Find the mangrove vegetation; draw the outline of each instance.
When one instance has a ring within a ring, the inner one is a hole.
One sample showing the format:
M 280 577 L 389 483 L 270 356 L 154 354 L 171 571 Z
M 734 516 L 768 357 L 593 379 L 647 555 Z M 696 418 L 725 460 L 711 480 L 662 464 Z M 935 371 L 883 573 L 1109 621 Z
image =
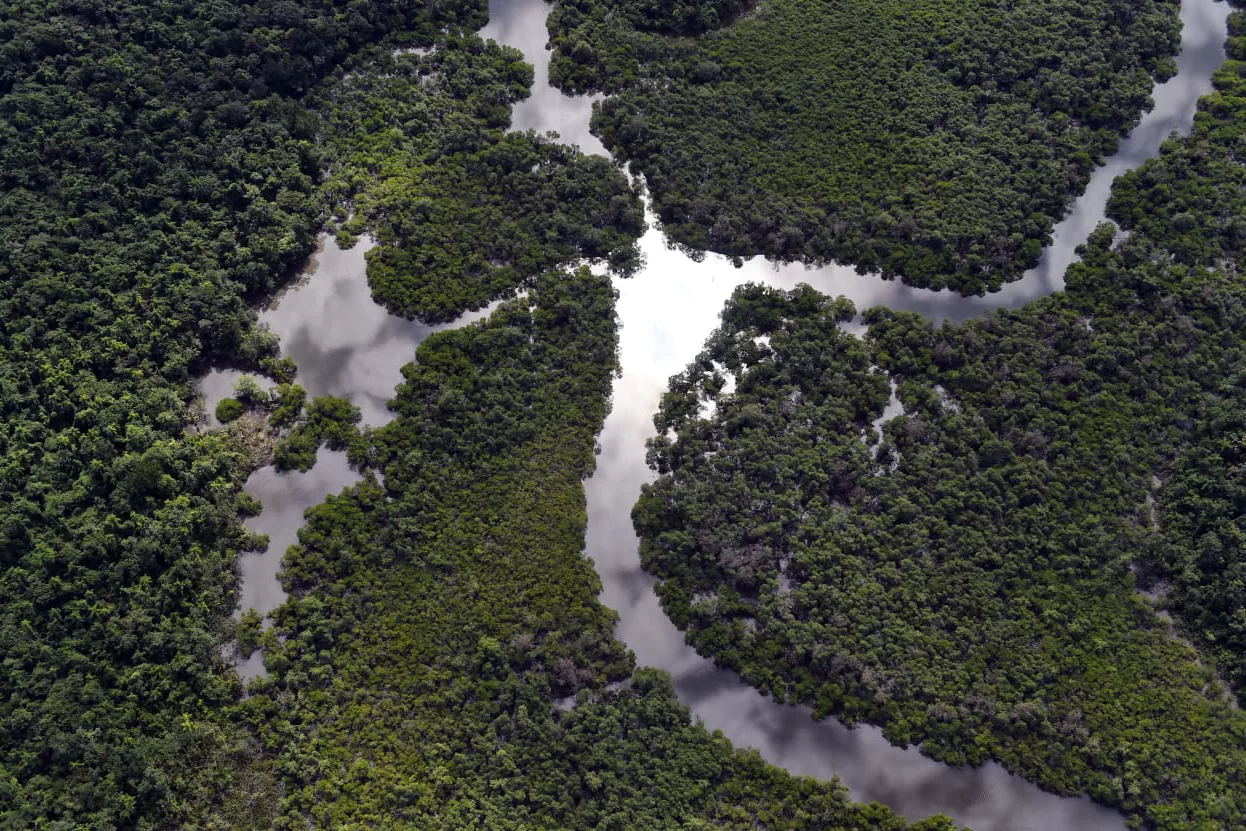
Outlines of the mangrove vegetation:
M 624 174 L 607 161 L 531 133 L 505 133 L 512 103 L 527 96 L 533 69 L 517 50 L 465 35 L 443 38 L 430 50 L 379 51 L 337 83 L 327 86 L 319 105 L 326 123 L 326 146 L 334 165 L 324 189 L 343 222 L 339 240 L 348 244 L 365 229 L 375 234 L 379 245 L 368 253 L 368 278 L 375 299 L 395 314 L 442 323 L 508 294 L 550 268 L 580 258 L 604 260 L 619 274 L 632 274 L 639 261 L 636 239 L 644 228 L 643 207 Z

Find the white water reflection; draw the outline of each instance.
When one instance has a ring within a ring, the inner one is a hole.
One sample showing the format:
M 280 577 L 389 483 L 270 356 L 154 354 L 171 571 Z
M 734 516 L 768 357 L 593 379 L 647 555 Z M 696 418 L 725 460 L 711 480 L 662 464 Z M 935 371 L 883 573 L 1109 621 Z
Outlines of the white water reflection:
M 757 748 L 766 760 L 797 774 L 827 779 L 838 775 L 856 801 L 880 801 L 913 821 L 939 811 L 978 831 L 1064 831 L 1068 829 L 1124 829 L 1123 817 L 1086 799 L 1067 799 L 1046 793 L 994 763 L 971 769 L 953 768 L 887 742 L 878 728 L 867 726 L 851 729 L 834 720 L 815 722 L 808 708 L 776 704 L 730 672 L 697 655 L 662 611 L 653 590 L 654 579 L 640 569 L 637 540 L 628 510 L 653 474 L 645 464 L 645 441 L 655 433 L 652 417 L 670 376 L 680 371 L 699 352 L 708 333 L 719 323 L 719 312 L 741 278 L 789 290 L 811 276 L 798 269 L 775 269 L 757 260 L 738 270 L 718 256 L 696 264 L 650 235 L 645 241 L 648 270 L 636 279 L 618 281 L 622 376 L 615 381 L 613 407 L 601 435 L 597 470 L 586 484 L 588 512 L 587 549 L 603 581 L 602 602 L 620 613 L 616 635 L 636 653 L 638 664 L 658 667 L 672 674 L 680 700 L 709 728 L 720 730 L 738 746 Z M 859 295 L 853 284 L 873 281 L 842 271 L 836 283 L 814 282 L 821 291 Z
M 361 409 L 363 425 L 380 426 L 393 418 L 386 405 L 401 377 L 401 367 L 413 360 L 417 346 L 434 332 L 455 328 L 488 316 L 494 306 L 465 314 L 451 323 L 432 325 L 395 316 L 373 301 L 366 279 L 366 253 L 376 245 L 370 237 L 363 237 L 354 248 L 343 250 L 326 234 L 321 239 L 321 248 L 312 258 L 308 275 L 275 299 L 259 316 L 260 323 L 279 336 L 283 355 L 292 358 L 298 367 L 297 383 L 304 387 L 310 397 L 329 395 L 345 397 Z M 215 376 L 238 377 L 235 370 L 214 370 L 200 384 L 209 412 L 215 405 L 212 395 L 229 395 L 229 390 Z
M 1212 90 L 1212 74 L 1223 61 L 1227 19 L 1231 10 L 1223 0 L 1182 0 L 1180 10 L 1183 27 L 1177 74 L 1152 90 L 1155 105 L 1107 162 L 1093 172 L 1085 193 L 1073 202 L 1066 217 L 1053 228 L 1051 245 L 1045 248 L 1038 265 L 1017 281 L 1004 286 L 1001 291 L 980 297 L 964 297 L 951 292 L 913 288 L 875 274 L 858 275 L 853 267 L 837 264 L 812 269 L 801 264 L 776 264 L 757 258 L 746 263 L 743 271 L 722 279 L 765 281 L 765 271 L 777 268 L 787 280 L 792 273 L 825 293 L 848 295 L 861 310 L 877 305 L 920 312 L 935 321 L 962 321 L 998 308 L 1016 308 L 1063 288 L 1066 268 L 1076 260 L 1076 249 L 1102 221 L 1112 182 L 1122 173 L 1157 155 L 1162 142 L 1172 134 L 1189 134 L 1198 99 Z M 602 96 L 571 97 L 549 86 L 546 18 L 550 9 L 544 0 L 490 0 L 490 22 L 480 34 L 520 49 L 537 70 L 531 98 L 517 104 L 511 128 L 558 132 L 563 142 L 577 145 L 586 152 L 608 155 L 588 127 L 593 103 Z M 660 244 L 661 234 L 650 216 L 651 227 L 642 243 L 646 251 Z M 653 280 L 653 267 L 636 278 Z
M 537 0 L 536 4 L 528 4 L 517 14 L 510 14 L 510 7 L 501 7 L 491 1 L 488 7 L 488 22 L 480 31 L 480 35 L 523 51 L 523 57 L 533 68 L 532 95 L 517 103 L 511 112 L 511 130 L 535 130 L 540 133 L 556 132 L 564 145 L 576 145 L 579 149 L 594 156 L 609 156 L 598 137 L 588 131 L 588 118 L 593 115 L 593 103 L 603 99 L 598 95 L 569 96 L 549 85 L 549 61 L 546 49 L 546 17 L 548 10 L 544 0 Z
M 253 472 L 243 490 L 262 501 L 264 511 L 244 523 L 250 531 L 267 535 L 270 542 L 264 551 L 244 552 L 239 559 L 240 583 L 239 610 L 254 609 L 265 617 L 286 601 L 286 595 L 278 579 L 282 559 L 288 548 L 298 542 L 297 532 L 303 526 L 305 511 L 362 479 L 359 474 L 350 468 L 345 453 L 320 449 L 315 466 L 308 472 L 279 472 L 270 465 Z M 258 650 L 248 658 L 239 662 L 237 668 L 240 676 L 247 679 L 265 674 L 262 652 Z
M 1032 300 L 1063 288 L 1065 270 L 1077 259 L 1075 250 L 1104 219 L 1104 215 L 1113 181 L 1121 174 L 1156 156 L 1162 143 L 1173 134 L 1188 135 L 1192 127 L 1198 99 L 1212 91 L 1212 75 L 1225 59 L 1224 44 L 1230 7 L 1222 0 L 1182 0 L 1180 11 L 1183 27 L 1177 75 L 1152 90 L 1155 105 L 1103 166 L 1095 170 L 1084 194 L 1075 201 L 1068 215 L 1053 229 L 1052 242 L 1044 251 L 1038 266 L 1017 283 L 1007 285 L 996 295 L 976 299 L 968 307 L 948 310 L 944 316 L 957 320 L 978 315 L 993 307 L 1016 308 Z
M 490 3 L 489 22 L 480 31 L 481 37 L 518 48 L 524 53 L 526 61 L 534 66 L 534 79 L 530 96 L 513 107 L 511 129 L 517 131 L 532 129 L 542 133 L 557 132 L 562 143 L 576 145 L 585 153 L 610 157 L 600 140 L 589 131 L 589 124 L 593 103 L 602 99 L 600 95 L 569 97 L 549 84 L 546 22 L 548 7 L 543 0 L 536 0 L 523 5 Z

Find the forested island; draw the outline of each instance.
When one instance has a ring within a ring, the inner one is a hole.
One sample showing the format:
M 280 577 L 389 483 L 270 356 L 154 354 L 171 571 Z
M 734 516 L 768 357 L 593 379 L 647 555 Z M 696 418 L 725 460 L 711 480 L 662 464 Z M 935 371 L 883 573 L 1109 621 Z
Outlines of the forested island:
M 612 278 L 637 272 L 642 190 L 615 165 L 534 133 L 505 131 L 534 77 L 520 53 L 477 36 L 488 14 L 482 1 L 9 2 L 0 13 L 0 825 L 16 828 L 734 828 L 952 831 L 943 816 L 910 824 L 882 805 L 853 803 L 840 784 L 794 777 L 693 722 L 664 673 L 638 667 L 613 630 L 584 541 L 584 491 L 618 363 Z M 664 401 L 652 460 L 665 475 L 635 510 L 666 608 L 702 649 L 775 696 L 813 702 L 819 713 L 870 721 L 954 764 L 996 758 L 1047 787 L 1122 807 L 1141 826 L 1208 829 L 1241 825 L 1246 726 L 1229 703 L 1245 673 L 1241 542 L 1242 316 L 1235 264 L 1241 239 L 1242 65 L 1229 63 L 1191 138 L 1117 186 L 1112 209 L 1128 238 L 1097 234 L 1064 294 L 1020 312 L 949 328 L 874 309 L 863 341 L 836 330 L 853 309 L 812 292 L 741 291 L 702 358 Z M 567 89 L 613 91 L 595 120 L 606 144 L 641 171 L 667 234 L 686 247 L 817 261 L 834 257 L 921 284 L 979 293 L 1031 265 L 1053 221 L 1144 108 L 1150 83 L 1173 70 L 1175 2 L 892 3 L 630 4 L 577 0 L 554 6 L 552 75 Z M 308 397 L 253 309 L 290 280 L 327 229 L 345 246 L 369 233 L 368 283 L 393 314 L 440 322 L 506 297 L 486 321 L 429 338 L 404 372 L 390 425 L 363 430 L 351 401 Z M 264 622 L 237 604 L 239 554 L 261 544 L 240 522 L 263 508 L 240 489 L 256 467 L 310 468 L 321 444 L 346 451 L 365 479 L 312 510 L 282 574 L 291 599 Z M 200 430 L 192 382 L 214 364 L 266 373 L 276 391 L 247 387 L 215 409 L 222 427 Z M 263 646 L 269 675 L 244 686 L 230 657 Z M 906 413 L 872 433 L 890 389 L 895 380 Z M 1153 589 L 1177 618 L 1171 629 L 1132 590 Z M 696 417 L 703 395 L 719 398 L 714 417 Z
M 325 120 L 325 144 L 332 174 L 324 186 L 342 226 L 338 240 L 349 244 L 365 229 L 377 235 L 379 247 L 369 252 L 368 278 L 375 298 L 393 313 L 439 323 L 506 295 L 549 268 L 583 257 L 604 260 L 619 274 L 631 274 L 639 255 L 634 242 L 644 228 L 643 209 L 627 178 L 606 159 L 585 155 L 532 133 L 505 133 L 512 103 L 527 96 L 533 69 L 516 50 L 468 35 L 441 39 L 422 56 L 412 51 L 375 50 L 363 72 L 354 71 L 325 88 L 314 104 Z
M 1170 139 L 1161 156 L 1117 181 L 1108 211 L 1121 230 L 1105 224 L 1091 237 L 1062 292 L 1015 311 L 937 328 L 916 315 L 867 309 L 862 339 L 841 330 L 856 309 L 806 288 L 789 293 L 754 287 L 739 290 L 701 356 L 673 381 L 657 416 L 650 460 L 661 476 L 634 509 L 645 565 L 659 576 L 663 606 L 699 649 L 779 699 L 810 702 L 819 713 L 881 724 L 890 738 L 955 764 L 995 758 L 1048 788 L 1120 806 L 1138 826 L 1167 829 L 1237 828 L 1246 823 L 1246 686 L 1246 555 L 1242 547 L 1241 448 L 1246 292 L 1238 272 L 1246 198 L 1236 154 L 1246 130 L 1246 63 L 1230 60 L 1216 78 L 1216 92 L 1201 103 L 1192 137 Z M 877 426 L 894 386 L 904 412 Z M 1157 615 L 1153 601 L 1177 616 L 1173 625 Z

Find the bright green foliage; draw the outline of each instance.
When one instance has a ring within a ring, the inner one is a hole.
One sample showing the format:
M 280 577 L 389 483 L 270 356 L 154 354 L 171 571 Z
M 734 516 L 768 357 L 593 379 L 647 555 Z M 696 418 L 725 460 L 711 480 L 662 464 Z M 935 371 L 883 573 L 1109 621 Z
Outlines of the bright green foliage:
M 604 159 L 584 154 L 531 133 L 505 134 L 511 103 L 527 95 L 533 72 L 518 51 L 468 36 L 442 38 L 430 54 L 378 54 L 324 95 L 328 145 L 335 159 L 335 176 L 326 186 L 335 201 L 356 213 L 345 225 L 350 235 L 374 228 L 380 245 L 368 254 L 368 277 L 375 298 L 395 314 L 442 322 L 512 292 L 549 268 L 584 257 L 606 259 L 617 272 L 630 273 L 639 261 L 635 241 L 643 227 L 643 211 L 625 176 Z
M 927 0 L 763 0 L 752 15 L 698 39 L 668 37 L 638 23 L 653 13 L 636 0 L 565 0 L 551 13 L 552 78 L 568 89 L 613 91 L 593 119 L 606 146 L 645 175 L 667 235 L 683 245 L 734 255 L 849 262 L 916 285 L 980 293 L 1017 277 L 1036 262 L 1044 240 L 1091 172 L 1146 107 L 1152 78 L 1171 72 L 1179 31 L 1176 0 Z
M 844 313 L 808 289 L 788 295 L 756 288 L 739 291 L 701 359 L 675 380 L 659 414 L 652 458 L 662 476 L 642 497 L 634 512 L 646 566 L 660 577 L 663 605 L 698 647 L 775 697 L 809 701 L 818 711 L 882 724 L 891 738 L 953 763 L 995 758 L 1046 787 L 1120 806 L 1139 824 L 1165 829 L 1237 828 L 1246 824 L 1246 720 L 1208 660 L 1239 680 L 1242 665 L 1241 378 L 1246 366 L 1246 290 L 1232 260 L 1246 203 L 1237 154 L 1246 127 L 1246 63 L 1229 62 L 1199 115 L 1193 137 L 1169 142 L 1162 156 L 1125 180 L 1111 208 L 1131 234 L 1115 247 L 1111 227 L 1099 228 L 1067 277 L 1067 291 L 1017 311 L 936 329 L 916 315 L 869 310 L 861 342 L 834 329 Z M 1134 573 L 1171 580 L 1173 606 L 1202 652 L 1196 653 L 1135 590 Z M 871 424 L 882 412 L 890 376 L 905 412 L 884 424 L 881 444 Z M 1175 205 L 1192 215 L 1190 221 L 1152 222 Z M 735 393 L 721 395 L 726 370 L 738 376 Z M 705 397 L 718 398 L 714 415 L 697 416 Z M 1169 480 L 1156 494 L 1151 476 Z
M 219 402 L 215 408 L 215 416 L 217 420 L 223 424 L 231 422 L 242 416 L 245 410 L 244 405 L 240 401 L 235 398 L 224 398 Z
M 265 374 L 280 385 L 291 384 L 297 373 L 297 368 L 292 358 L 288 357 L 280 357 L 271 354 L 263 357 L 259 360 L 259 365 Z
M 616 339 L 609 281 L 584 271 L 543 276 L 526 299 L 506 302 L 485 322 L 435 335 L 422 344 L 397 395 L 398 419 L 374 433 L 384 488 L 372 476 L 314 509 L 286 561 L 284 581 L 292 599 L 273 614 L 285 642 L 266 653 L 272 675 L 253 688 L 247 706 L 289 794 L 276 827 L 402 827 L 447 829 L 770 828 L 902 829 L 906 825 L 882 806 L 853 806 L 836 785 L 791 778 L 754 755 L 734 752 L 726 740 L 691 724 L 664 675 L 650 670 L 632 675 L 632 660 L 612 634 L 614 615 L 596 601 L 599 581 L 582 552 L 586 519 L 581 479 L 594 468 L 593 439 L 607 413 Z M 576 709 L 560 714 L 550 699 L 579 694 Z M 947 821 L 933 820 L 919 827 L 949 830 Z
M 314 398 L 307 408 L 306 415 L 274 448 L 274 463 L 278 470 L 309 470 L 314 465 L 317 451 L 323 444 L 332 450 L 342 451 L 362 441 L 357 425 L 361 419 L 361 411 L 346 399 L 332 396 Z
M 259 407 L 269 404 L 269 396 L 256 378 L 251 375 L 244 374 L 239 377 L 234 384 L 234 398 L 243 405 L 250 407 Z

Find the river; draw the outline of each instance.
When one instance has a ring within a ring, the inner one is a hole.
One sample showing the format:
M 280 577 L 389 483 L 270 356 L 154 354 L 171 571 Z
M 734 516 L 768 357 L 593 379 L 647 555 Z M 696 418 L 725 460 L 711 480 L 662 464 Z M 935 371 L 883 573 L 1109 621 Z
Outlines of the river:
M 640 569 L 637 540 L 630 522 L 630 507 L 653 474 L 645 465 L 645 440 L 653 434 L 652 416 L 669 378 L 697 354 L 735 286 L 750 281 L 788 289 L 803 281 L 828 294 L 848 296 L 861 310 L 878 304 L 918 312 L 937 320 L 963 320 L 999 307 L 1013 308 L 1060 289 L 1076 248 L 1102 219 L 1111 184 L 1117 175 L 1155 155 L 1169 133 L 1189 131 L 1197 98 L 1211 89 L 1211 75 L 1222 60 L 1228 6 L 1208 0 L 1182 0 L 1184 28 L 1177 75 L 1154 90 L 1155 107 L 1093 178 L 1056 231 L 1037 268 L 999 293 L 973 298 L 912 288 L 839 266 L 812 269 L 755 259 L 738 268 L 712 253 L 697 263 L 667 245 L 652 227 L 640 241 L 647 266 L 631 280 L 618 280 L 622 373 L 613 386 L 613 408 L 601 435 L 597 470 L 586 484 L 589 519 L 586 550 L 603 579 L 602 602 L 619 612 L 618 637 L 635 652 L 639 664 L 658 667 L 672 674 L 681 701 L 710 729 L 720 730 L 738 746 L 757 748 L 767 760 L 796 774 L 828 779 L 837 775 L 856 800 L 883 802 L 913 821 L 939 811 L 979 831 L 1116 831 L 1126 828 L 1122 816 L 1087 800 L 1052 796 L 994 764 L 958 770 L 889 744 L 876 727 L 847 728 L 835 720 L 813 721 L 808 708 L 778 704 L 696 654 L 661 611 L 648 576 Z M 364 244 L 345 252 L 326 238 L 308 277 L 261 314 L 299 368 L 299 380 L 311 395 L 345 395 L 363 410 L 365 424 L 380 425 L 391 417 L 384 405 L 419 343 L 437 328 L 391 316 L 371 301 L 364 274 Z M 323 450 L 310 473 L 278 474 L 269 467 L 256 472 L 245 486 L 265 507 L 247 526 L 270 537 L 268 550 L 242 557 L 242 607 L 269 613 L 284 598 L 275 576 L 282 553 L 296 540 L 305 509 L 358 480 L 341 455 Z M 490 21 L 481 34 L 520 49 L 537 70 L 532 96 L 515 107 L 512 128 L 559 132 L 563 141 L 605 156 L 601 143 L 588 131 L 593 98 L 569 98 L 548 85 L 545 20 L 549 7 L 541 0 L 490 0 Z M 228 389 L 236 374 L 215 371 L 200 386 L 210 408 Z M 245 677 L 262 671 L 257 655 L 238 667 Z M 486 315 L 486 309 L 449 324 L 454 327 Z

